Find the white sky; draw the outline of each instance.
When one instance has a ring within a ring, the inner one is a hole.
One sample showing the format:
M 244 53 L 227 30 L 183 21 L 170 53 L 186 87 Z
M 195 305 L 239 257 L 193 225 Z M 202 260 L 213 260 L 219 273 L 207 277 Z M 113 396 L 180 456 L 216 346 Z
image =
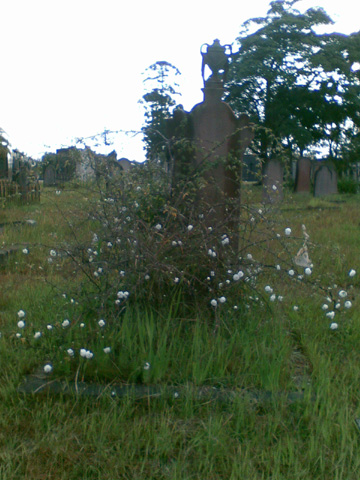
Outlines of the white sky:
M 199 51 L 203 43 L 211 44 L 218 37 L 222 44 L 234 43 L 242 23 L 251 18 L 266 15 L 270 2 L 266 0 L 241 1 L 237 0 L 126 0 L 0 0 L 0 45 L 1 59 L 0 82 L 0 127 L 6 131 L 12 147 L 39 159 L 44 152 L 71 145 L 74 138 L 91 136 L 105 130 L 140 130 L 144 122 L 143 107 L 137 103 L 144 93 L 143 73 L 148 66 L 163 59 L 176 66 L 183 74 L 178 77 L 182 94 L 179 100 L 187 111 L 202 100 L 201 57 Z M 348 34 L 360 29 L 359 20 L 360 6 L 352 0 L 304 0 L 296 6 L 302 11 L 314 6 L 322 6 L 336 23 L 329 30 Z M 140 161 L 144 159 L 143 147 L 140 136 L 132 137 L 119 135 L 110 150 L 116 149 L 118 156 Z

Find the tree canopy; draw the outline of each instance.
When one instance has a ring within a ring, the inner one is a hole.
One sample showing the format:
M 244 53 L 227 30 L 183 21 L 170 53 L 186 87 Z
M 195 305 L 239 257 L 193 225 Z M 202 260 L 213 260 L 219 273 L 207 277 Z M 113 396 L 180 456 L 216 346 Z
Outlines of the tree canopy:
M 351 139 L 357 134 L 360 123 L 360 78 L 359 74 L 360 50 L 360 32 L 348 36 L 336 33 L 322 34 L 316 32 L 317 27 L 333 24 L 332 20 L 322 8 L 312 8 L 301 14 L 294 6 L 297 0 L 278 0 L 271 2 L 267 17 L 251 19 L 244 23 L 238 40 L 241 49 L 233 59 L 230 71 L 227 100 L 236 113 L 246 112 L 259 128 L 253 145 L 260 158 L 266 160 L 272 156 L 277 145 L 276 138 L 286 148 L 290 156 L 295 153 L 326 151 L 328 156 L 336 157 L 351 144 Z
M 165 61 L 159 61 L 149 66 L 145 73 L 147 76 L 143 82 L 148 88 L 141 101 L 145 106 L 145 125 L 143 128 L 146 155 L 149 160 L 160 159 L 166 140 L 165 134 L 166 130 L 166 122 L 171 116 L 172 111 L 177 103 L 175 97 L 180 94 L 177 90 L 179 86 L 175 81 L 176 76 L 180 75 L 180 71 L 170 63 Z

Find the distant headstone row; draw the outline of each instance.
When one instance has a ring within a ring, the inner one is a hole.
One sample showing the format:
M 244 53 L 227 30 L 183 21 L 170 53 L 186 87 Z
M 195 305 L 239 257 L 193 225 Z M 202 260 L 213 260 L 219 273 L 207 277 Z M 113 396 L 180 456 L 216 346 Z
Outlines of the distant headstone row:
M 338 190 L 337 186 L 338 180 L 337 172 L 333 163 L 325 161 L 312 161 L 307 158 L 300 158 L 297 163 L 295 183 L 295 193 L 310 194 L 311 190 L 312 180 L 314 185 L 314 196 L 316 197 L 337 194 Z M 264 203 L 275 203 L 283 199 L 283 185 L 284 171 L 282 163 L 278 160 L 274 159 L 269 161 L 264 165 L 263 172 L 263 193 L 262 198 Z

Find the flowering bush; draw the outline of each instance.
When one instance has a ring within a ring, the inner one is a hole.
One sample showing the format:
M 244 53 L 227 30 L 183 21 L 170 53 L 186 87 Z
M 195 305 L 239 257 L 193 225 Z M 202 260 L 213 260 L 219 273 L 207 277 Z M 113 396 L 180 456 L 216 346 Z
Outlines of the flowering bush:
M 351 286 L 324 288 L 316 276 L 317 266 L 312 265 L 308 250 L 314 247 L 304 226 L 300 236 L 295 234 L 298 226 L 285 224 L 273 207 L 243 201 L 239 218 L 235 221 L 230 216 L 217 223 L 210 223 L 209 210 L 218 206 L 200 203 L 198 191 L 204 186 L 200 177 L 193 177 L 186 183 L 178 183 L 174 189 L 166 172 L 159 165 L 138 165 L 126 173 L 110 176 L 101 175 L 86 193 L 88 201 L 76 218 L 68 219 L 71 237 L 46 246 L 46 269 L 74 279 L 74 288 L 62 293 L 60 309 L 51 321 L 42 318 L 42 323 L 22 305 L 18 305 L 17 329 L 12 332 L 27 348 L 41 347 L 44 358 L 44 373 L 50 373 L 61 364 L 63 369 L 75 370 L 80 365 L 89 372 L 92 365 L 121 368 L 125 378 L 143 378 L 144 372 L 153 375 L 154 357 L 148 352 L 137 350 L 137 360 L 131 359 L 132 346 L 126 354 L 120 352 L 126 323 L 123 319 L 135 309 L 156 311 L 159 327 L 169 317 L 192 318 L 201 312 L 214 332 L 226 323 L 226 318 L 236 318 L 237 325 L 244 321 L 247 312 L 276 308 L 277 313 L 289 306 L 285 300 L 293 284 L 297 292 L 304 288 L 320 294 L 319 303 L 324 322 L 331 331 L 340 331 L 344 323 L 340 320 L 352 307 Z M 27 249 L 22 255 L 30 262 L 33 249 Z M 297 305 L 293 305 L 293 312 L 303 313 Z M 349 272 L 350 280 L 357 274 L 352 268 Z M 132 332 L 136 341 L 142 342 L 140 332 L 138 337 Z M 229 211 L 237 211 L 229 202 Z M 236 223 L 238 230 L 230 227 Z

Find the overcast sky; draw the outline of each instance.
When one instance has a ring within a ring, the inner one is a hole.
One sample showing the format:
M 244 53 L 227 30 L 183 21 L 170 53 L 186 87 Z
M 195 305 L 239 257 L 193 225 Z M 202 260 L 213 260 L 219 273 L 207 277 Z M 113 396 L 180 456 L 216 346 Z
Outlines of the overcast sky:
M 143 73 L 148 66 L 158 61 L 169 61 L 183 73 L 179 79 L 182 96 L 179 100 L 187 111 L 202 100 L 201 57 L 199 51 L 203 43 L 211 44 L 218 37 L 222 44 L 234 43 L 242 23 L 250 18 L 266 15 L 270 2 L 263 0 L 242 1 L 238 0 L 184 0 L 180 1 L 160 0 L 0 0 L 1 25 L 0 30 L 1 60 L 0 87 L 1 91 L 0 114 L 0 127 L 4 129 L 12 146 L 35 158 L 40 158 L 44 152 L 72 145 L 75 138 L 86 137 L 108 130 L 139 131 L 143 124 L 143 108 L 138 102 L 144 93 Z M 296 5 L 301 11 L 317 6 L 323 7 L 336 23 L 330 29 L 348 34 L 360 30 L 360 6 L 352 0 L 323 0 L 313 1 L 305 0 Z M 113 146 L 120 157 L 143 161 L 144 155 L 140 135 L 134 137 L 119 134 Z

